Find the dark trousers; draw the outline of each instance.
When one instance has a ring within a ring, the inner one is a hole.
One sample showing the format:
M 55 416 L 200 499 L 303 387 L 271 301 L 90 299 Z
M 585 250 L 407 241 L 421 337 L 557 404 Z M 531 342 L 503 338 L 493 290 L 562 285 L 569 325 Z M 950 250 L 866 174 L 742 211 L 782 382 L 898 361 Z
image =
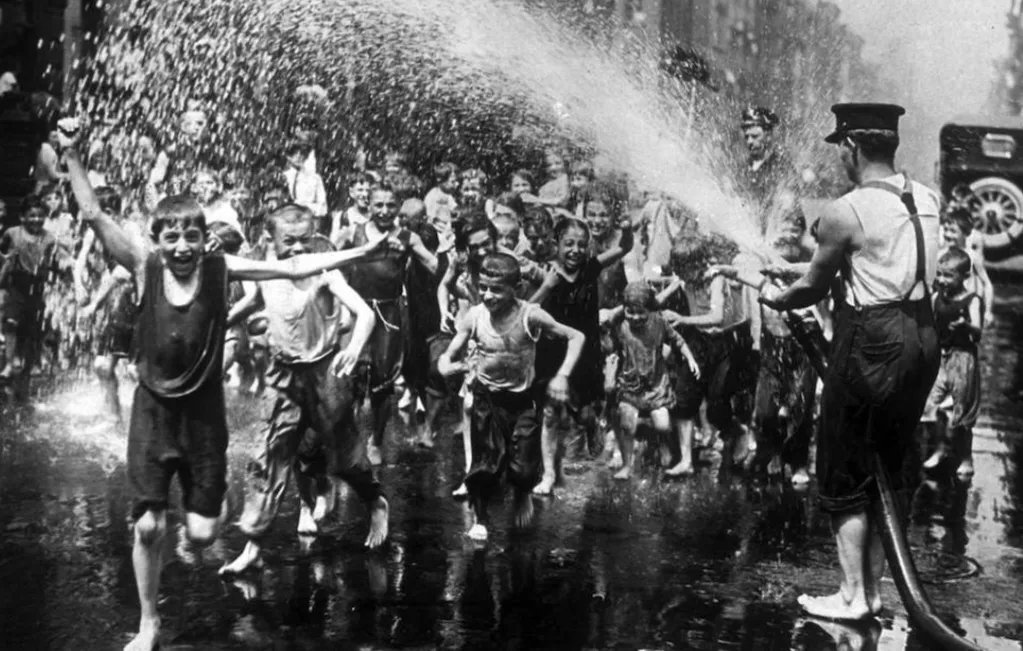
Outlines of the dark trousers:
M 540 435 L 541 426 L 533 393 L 529 391 L 517 393 L 487 390 L 478 386 L 474 391 L 471 419 L 471 441 L 473 461 L 466 478 L 465 484 L 478 515 L 485 513 L 486 502 L 499 490 L 503 479 L 520 491 L 530 491 L 540 478 L 542 465 Z
M 923 300 L 859 309 L 843 306 L 836 314 L 835 331 L 822 402 L 822 423 L 818 450 L 817 469 L 822 509 L 834 513 L 851 513 L 865 510 L 869 505 L 876 457 L 890 476 L 893 490 L 909 490 L 916 484 L 920 468 L 914 434 L 938 370 L 939 355 L 930 302 Z
M 276 362 L 269 375 L 270 383 L 278 392 L 267 424 L 266 445 L 259 459 L 250 465 L 245 509 L 238 525 L 247 536 L 255 538 L 262 536 L 273 522 L 291 475 L 295 473 L 300 496 L 308 506 L 312 506 L 316 497 L 327 489 L 327 476 L 331 475 L 347 482 L 361 499 L 368 503 L 381 496 L 380 486 L 366 457 L 364 439 L 358 433 L 355 426 L 352 380 L 348 377 L 338 377 L 329 369 L 334 358 L 328 357 L 311 364 L 285 364 Z

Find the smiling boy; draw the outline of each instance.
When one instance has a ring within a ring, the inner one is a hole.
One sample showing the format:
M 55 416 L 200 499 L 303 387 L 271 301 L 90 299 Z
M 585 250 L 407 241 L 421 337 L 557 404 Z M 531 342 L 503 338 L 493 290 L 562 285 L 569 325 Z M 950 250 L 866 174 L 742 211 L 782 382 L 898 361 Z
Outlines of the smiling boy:
M 202 208 L 192 197 L 171 196 L 157 204 L 150 231 L 156 249 L 148 252 L 101 209 L 75 147 L 76 120 L 62 120 L 60 133 L 74 193 L 83 215 L 113 259 L 134 275 L 140 294 L 138 364 L 139 384 L 135 391 L 128 436 L 128 479 L 133 498 L 134 546 L 132 555 L 141 609 L 139 633 L 125 648 L 131 651 L 158 648 L 160 620 L 157 610 L 163 541 L 166 534 L 169 487 L 175 473 L 182 487 L 187 536 L 194 544 L 209 545 L 218 533 L 226 484 L 227 430 L 223 394 L 222 357 L 227 314 L 227 285 L 230 280 L 298 279 L 339 266 L 368 252 L 377 242 L 354 250 L 297 257 L 278 261 L 257 261 L 207 251 L 207 230 Z

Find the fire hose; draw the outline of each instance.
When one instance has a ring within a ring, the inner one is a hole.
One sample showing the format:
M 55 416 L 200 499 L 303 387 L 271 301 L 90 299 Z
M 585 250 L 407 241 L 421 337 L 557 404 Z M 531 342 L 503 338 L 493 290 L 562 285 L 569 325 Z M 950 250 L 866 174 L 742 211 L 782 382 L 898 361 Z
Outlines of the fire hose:
M 979 647 L 959 636 L 937 617 L 922 587 L 901 523 L 900 510 L 887 471 L 875 452 L 874 465 L 874 478 L 878 495 L 875 516 L 881 525 L 880 530 L 882 542 L 893 579 L 911 620 L 928 638 L 942 649 L 953 651 L 981 651 Z M 795 339 L 804 350 L 821 379 L 828 377 L 826 344 L 821 333 L 811 331 L 801 317 L 792 312 L 784 312 L 784 318 Z

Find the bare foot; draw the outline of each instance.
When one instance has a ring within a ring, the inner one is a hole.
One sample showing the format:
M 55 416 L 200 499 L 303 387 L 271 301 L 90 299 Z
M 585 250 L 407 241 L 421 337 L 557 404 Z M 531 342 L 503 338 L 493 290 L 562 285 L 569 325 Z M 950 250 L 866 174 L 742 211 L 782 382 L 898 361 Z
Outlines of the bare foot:
M 371 465 L 378 466 L 382 464 L 382 453 L 381 448 L 370 441 L 367 445 L 366 451 L 367 457 Z
M 552 473 L 545 473 L 540 483 L 532 491 L 534 495 L 549 496 L 553 494 L 553 489 L 556 479 L 555 475 Z
M 613 475 L 613 478 L 617 480 L 626 480 L 630 479 L 631 475 L 631 470 L 628 466 L 624 466 Z
M 370 504 L 370 530 L 364 544 L 367 548 L 374 549 L 383 544 L 388 535 L 388 528 L 389 506 L 387 501 L 382 495 Z
M 138 634 L 124 647 L 124 651 L 151 651 L 159 648 L 159 633 L 161 623 L 159 617 L 155 619 L 141 620 Z
M 858 623 L 850 625 L 818 618 L 808 618 L 797 621 L 796 630 L 805 629 L 810 626 L 815 627 L 831 638 L 835 648 L 851 651 L 865 651 L 869 649 L 877 649 L 877 645 L 881 632 L 880 624 L 875 621 L 869 624 L 865 623 Z
M 260 546 L 253 541 L 248 541 L 246 545 L 238 557 L 218 570 L 220 576 L 229 576 L 243 573 L 249 569 L 258 569 L 263 567 L 263 563 L 260 551 Z
M 938 467 L 945 458 L 945 450 L 940 448 L 924 461 L 923 466 L 924 470 L 932 470 Z
M 622 467 L 623 462 L 620 451 L 615 447 L 607 464 L 608 469 L 616 470 Z
M 961 478 L 972 478 L 974 475 L 974 469 L 973 464 L 971 460 L 967 460 L 962 462 L 959 466 L 956 471 L 957 476 Z
M 467 532 L 467 536 L 471 539 L 477 541 L 485 541 L 488 537 L 488 532 L 485 526 L 476 522 Z
M 873 615 L 870 607 L 863 601 L 848 602 L 842 594 L 839 592 L 831 595 L 816 597 L 801 595 L 796 599 L 805 612 L 813 616 L 832 620 L 845 621 L 853 621 L 865 619 Z
M 468 497 L 468 491 L 464 482 L 452 492 L 452 496 L 458 499 L 463 499 Z
M 311 516 L 315 523 L 318 523 L 326 517 L 329 511 L 329 500 L 327 495 L 317 495 Z
M 670 450 L 667 446 L 662 444 L 659 449 L 659 465 L 663 468 L 667 468 L 671 467 L 672 454 Z
M 307 505 L 303 503 L 301 506 L 297 529 L 297 533 L 300 535 L 316 535 L 318 532 L 318 527 L 316 521 L 313 516 L 312 512 Z
M 792 485 L 796 487 L 804 487 L 809 484 L 810 478 L 806 468 L 800 467 L 794 471 L 791 480 Z
M 691 461 L 688 462 L 680 462 L 674 466 L 665 470 L 664 474 L 669 477 L 682 477 L 691 475 L 695 472 Z
M 535 513 L 531 495 L 527 493 L 517 493 L 515 497 L 515 508 L 514 523 L 516 527 L 521 528 L 528 527 L 532 522 Z

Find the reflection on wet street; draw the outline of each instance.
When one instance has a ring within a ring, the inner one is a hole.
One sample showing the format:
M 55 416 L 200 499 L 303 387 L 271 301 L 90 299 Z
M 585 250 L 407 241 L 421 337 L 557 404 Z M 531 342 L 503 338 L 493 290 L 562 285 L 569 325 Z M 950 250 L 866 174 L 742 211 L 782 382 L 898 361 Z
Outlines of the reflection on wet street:
M 833 542 L 810 494 L 770 485 L 720 484 L 708 472 L 684 482 L 667 482 L 649 470 L 626 484 L 614 482 L 598 462 L 571 463 L 555 500 L 537 502 L 540 515 L 531 530 L 510 531 L 510 498 L 497 510 L 490 544 L 478 548 L 465 537 L 468 514 L 451 496 L 462 467 L 461 437 L 451 433 L 435 451 L 414 448 L 408 430 L 396 420 L 381 475 L 392 505 L 390 542 L 381 551 L 365 552 L 366 515 L 360 502 L 343 490 L 325 536 L 311 543 L 294 535 L 299 501 L 292 495 L 266 543 L 268 564 L 262 570 L 222 583 L 215 570 L 240 551 L 244 539 L 234 526 L 201 556 L 170 539 L 160 606 L 164 619 L 164 649 L 493 648 L 542 649 L 613 648 L 770 649 L 929 649 L 928 643 L 911 629 L 892 582 L 885 581 L 886 609 L 880 623 L 853 627 L 801 619 L 794 597 L 803 591 L 827 590 L 837 583 Z M 124 434 L 100 420 L 98 394 L 88 382 L 78 390 L 50 395 L 32 410 L 12 413 L 4 420 L 0 466 L 0 646 L 4 649 L 119 649 L 131 635 L 138 612 L 130 559 L 130 535 L 124 481 Z M 1001 287 L 997 318 L 984 347 L 985 403 L 975 442 L 976 477 L 969 486 L 948 478 L 925 482 L 914 498 L 911 534 L 916 560 L 938 614 L 984 649 L 1023 649 L 1023 400 L 1023 370 L 1016 342 L 1023 342 L 1023 290 Z M 229 409 L 232 429 L 232 499 L 236 513 L 241 503 L 240 476 L 261 443 L 258 400 L 233 396 Z

